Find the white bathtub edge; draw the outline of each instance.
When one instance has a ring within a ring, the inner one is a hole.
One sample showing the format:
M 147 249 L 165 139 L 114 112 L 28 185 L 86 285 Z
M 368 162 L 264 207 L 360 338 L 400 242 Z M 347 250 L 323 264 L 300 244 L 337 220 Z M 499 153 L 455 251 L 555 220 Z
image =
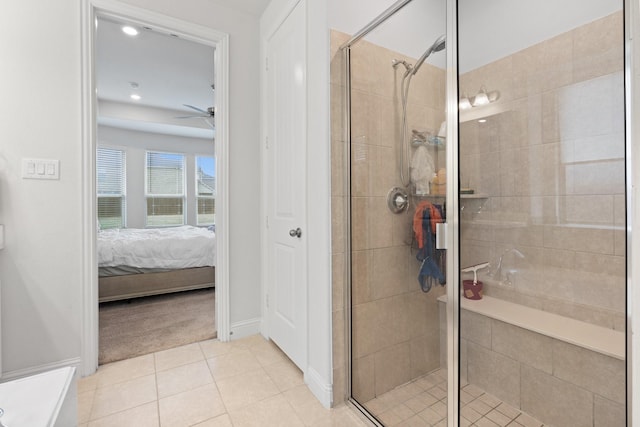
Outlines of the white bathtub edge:
M 488 296 L 484 296 L 481 300 L 471 300 L 461 297 L 461 308 L 473 312 L 541 334 L 621 360 L 625 360 L 625 336 L 623 332 L 610 329 L 544 311 Z M 437 300 L 446 303 L 448 298 L 444 295 Z

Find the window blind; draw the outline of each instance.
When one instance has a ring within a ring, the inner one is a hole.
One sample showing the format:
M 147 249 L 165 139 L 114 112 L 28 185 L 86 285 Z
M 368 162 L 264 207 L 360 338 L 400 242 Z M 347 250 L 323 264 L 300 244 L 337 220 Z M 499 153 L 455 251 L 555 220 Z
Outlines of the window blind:
M 96 167 L 97 173 L 97 205 L 98 221 L 101 229 L 114 228 L 121 228 L 125 226 L 126 199 L 125 198 L 126 181 L 125 162 L 125 151 L 102 147 L 97 149 Z
M 196 193 L 197 225 L 211 225 L 215 224 L 215 201 L 216 189 L 215 166 L 215 158 L 208 156 L 196 156 Z
M 147 210 L 147 226 L 172 226 L 184 224 L 185 172 L 185 156 L 180 154 L 157 152 L 147 152 L 146 159 L 146 188 Z

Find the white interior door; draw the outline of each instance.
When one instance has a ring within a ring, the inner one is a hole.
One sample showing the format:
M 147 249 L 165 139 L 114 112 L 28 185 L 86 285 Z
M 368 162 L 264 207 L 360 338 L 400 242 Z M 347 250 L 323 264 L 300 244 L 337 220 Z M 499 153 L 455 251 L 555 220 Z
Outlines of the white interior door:
M 267 98 L 268 214 L 267 224 L 268 248 L 267 262 L 269 283 L 267 288 L 268 328 L 270 338 L 304 371 L 306 363 L 307 333 L 307 285 L 305 207 L 306 199 L 305 191 L 306 187 L 306 33 L 305 4 L 301 1 L 267 42 Z

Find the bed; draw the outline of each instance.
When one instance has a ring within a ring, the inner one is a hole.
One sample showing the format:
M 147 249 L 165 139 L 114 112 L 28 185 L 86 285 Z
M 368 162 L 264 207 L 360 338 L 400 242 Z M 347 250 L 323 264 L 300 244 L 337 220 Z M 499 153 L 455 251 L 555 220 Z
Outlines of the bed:
M 97 251 L 99 274 L 99 302 L 105 302 L 182 291 L 214 287 L 215 283 L 215 267 L 216 255 L 215 232 L 209 229 L 190 226 L 153 229 L 118 229 L 100 230 L 98 234 Z

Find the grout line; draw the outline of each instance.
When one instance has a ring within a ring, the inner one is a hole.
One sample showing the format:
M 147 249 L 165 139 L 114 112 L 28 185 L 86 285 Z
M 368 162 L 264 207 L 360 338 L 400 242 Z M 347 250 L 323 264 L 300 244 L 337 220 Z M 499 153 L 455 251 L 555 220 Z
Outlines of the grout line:
M 156 396 L 156 408 L 158 420 L 158 423 L 160 426 L 161 422 L 161 418 L 159 400 L 160 400 L 159 396 L 158 381 L 158 374 L 156 360 L 156 353 L 158 352 L 154 352 L 153 355 L 153 364 L 155 380 Z
M 98 389 L 96 386 L 96 389 L 94 391 L 93 398 L 92 396 L 91 404 L 88 417 L 87 424 L 89 424 L 92 420 L 93 410 L 96 399 L 97 391 L 98 393 Z
M 152 358 L 146 364 L 146 370 L 153 362 L 153 370 L 146 375 L 128 379 L 102 387 L 98 387 L 98 382 L 94 389 L 86 391 L 94 393 L 91 400 L 86 425 L 90 423 L 147 405 L 154 404 L 156 410 L 155 415 L 159 423 L 161 423 L 159 387 L 159 383 L 158 379 L 159 373 L 164 371 L 158 371 L 157 356 L 159 352 L 155 352 L 148 355 Z M 155 396 L 148 396 L 153 399 L 133 407 L 124 409 L 93 419 L 92 413 L 95 408 L 95 404 L 101 402 L 96 394 L 104 387 L 112 387 L 117 386 L 122 383 L 154 375 L 155 385 Z M 305 425 L 309 425 L 304 418 L 304 412 L 299 412 L 300 408 L 293 407 L 293 403 L 287 397 L 286 392 L 294 389 L 295 387 L 282 392 L 269 373 L 269 368 L 276 365 L 271 363 L 270 365 L 257 367 L 255 371 L 260 371 L 269 377 L 274 384 L 276 393 L 270 396 L 265 397 L 242 407 L 233 410 L 242 411 L 250 409 L 261 402 L 278 397 L 284 398 L 288 406 L 293 408 L 293 412 Z M 203 360 L 211 377 L 211 382 L 207 384 L 213 384 L 220 400 L 221 408 L 225 411 L 208 420 L 226 416 L 232 425 L 235 425 L 224 401 L 216 380 L 212 373 L 206 357 L 204 357 L 204 351 L 199 341 L 198 343 L 203 359 L 191 363 L 199 363 Z M 254 357 L 262 348 L 255 345 L 248 345 L 256 342 L 254 341 L 242 343 L 241 348 L 250 352 Z M 323 420 L 318 413 L 318 420 L 307 420 L 313 425 L 320 424 Z M 417 387 L 415 392 L 419 394 L 427 391 Z M 168 369 L 175 369 L 189 364 L 182 364 Z M 149 412 L 153 412 L 149 406 Z M 304 386 L 304 383 L 297 386 Z M 191 391 L 186 389 L 184 392 Z M 206 422 L 207 420 L 199 422 Z
M 91 416 L 90 415 L 90 420 L 86 423 L 87 425 L 93 422 L 97 421 L 102 420 L 109 417 L 139 408 L 143 406 L 148 405 L 152 403 L 157 402 L 157 398 L 156 400 L 153 400 L 146 402 L 140 404 L 132 407 L 116 411 L 112 413 L 107 414 L 98 418 L 91 418 Z

